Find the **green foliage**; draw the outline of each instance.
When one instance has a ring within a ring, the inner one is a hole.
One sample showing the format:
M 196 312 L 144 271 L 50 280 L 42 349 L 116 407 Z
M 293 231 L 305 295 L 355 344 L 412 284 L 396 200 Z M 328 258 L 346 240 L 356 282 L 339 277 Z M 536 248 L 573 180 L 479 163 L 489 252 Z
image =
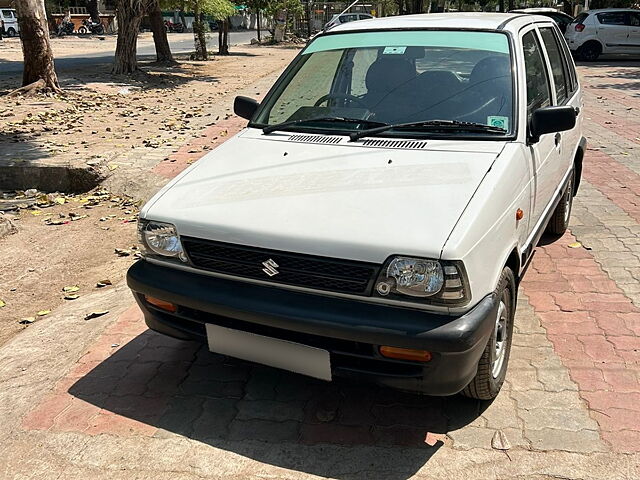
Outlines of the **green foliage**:
M 199 11 L 210 16 L 215 20 L 222 20 L 234 14 L 235 10 L 233 4 L 228 0 L 161 0 L 160 5 L 163 10 L 169 10 L 180 9 L 186 12 L 190 12 Z
M 268 16 L 275 17 L 277 13 L 281 10 L 286 10 L 288 16 L 292 16 L 303 12 L 303 8 L 302 3 L 298 0 L 273 0 L 266 2 L 266 6 L 262 8 L 266 11 Z

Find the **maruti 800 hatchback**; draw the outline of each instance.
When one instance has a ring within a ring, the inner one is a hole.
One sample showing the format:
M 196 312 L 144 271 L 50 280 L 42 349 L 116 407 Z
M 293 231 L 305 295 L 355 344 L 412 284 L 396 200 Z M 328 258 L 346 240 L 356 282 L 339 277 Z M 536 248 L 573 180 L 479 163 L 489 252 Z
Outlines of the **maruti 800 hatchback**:
M 547 17 L 498 14 L 446 14 L 391 17 L 347 23 L 315 37 L 288 67 L 261 103 L 242 97 L 236 98 L 235 113 L 250 120 L 246 128 L 171 181 L 140 212 L 139 233 L 146 257 L 131 267 L 127 279 L 151 329 L 179 338 L 205 341 L 212 351 L 301 373 L 329 381 L 338 375 L 432 395 L 464 394 L 477 399 L 495 398 L 505 379 L 512 337 L 518 283 L 543 231 L 559 235 L 567 228 L 573 197 L 579 184 L 585 141 L 581 134 L 582 100 L 574 63 L 556 24 Z

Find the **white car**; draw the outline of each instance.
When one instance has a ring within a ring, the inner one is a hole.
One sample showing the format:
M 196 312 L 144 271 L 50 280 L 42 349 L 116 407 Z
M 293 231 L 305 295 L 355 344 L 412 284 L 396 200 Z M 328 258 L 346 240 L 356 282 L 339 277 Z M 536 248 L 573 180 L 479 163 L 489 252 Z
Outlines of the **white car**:
M 339 15 L 334 15 L 330 21 L 324 26 L 325 30 L 327 30 L 341 24 L 361 20 L 367 20 L 375 18 L 371 14 L 361 13 L 356 12 L 354 13 L 346 13 Z
M 17 36 L 20 30 L 19 29 L 18 21 L 16 11 L 13 9 L 0 8 L 0 25 L 4 25 L 4 29 L 3 33 L 9 37 L 13 37 Z
M 578 15 L 567 29 L 565 35 L 569 48 L 575 53 L 578 58 L 587 61 L 594 61 L 602 54 L 640 54 L 640 11 L 628 9 L 600 9 L 587 11 Z
M 456 13 L 390 17 L 341 25 L 313 39 L 285 71 L 260 104 L 246 97 L 236 97 L 235 113 L 250 120 L 246 128 L 178 176 L 150 200 L 140 212 L 139 232 L 145 258 L 131 267 L 127 279 L 151 329 L 176 337 L 207 342 L 210 350 L 328 380 L 338 376 L 365 379 L 395 388 L 435 395 L 463 394 L 480 399 L 495 398 L 505 378 L 512 338 L 518 283 L 543 231 L 560 236 L 567 227 L 574 194 L 578 187 L 586 141 L 582 135 L 581 91 L 572 58 L 556 24 L 550 18 L 525 15 Z
M 573 20 L 573 17 L 554 8 L 544 7 L 539 7 L 537 8 L 525 8 L 521 9 L 511 10 L 510 13 L 531 14 L 536 15 L 540 15 L 552 18 L 558 25 L 558 26 L 563 34 L 565 32 L 569 24 L 571 24 Z

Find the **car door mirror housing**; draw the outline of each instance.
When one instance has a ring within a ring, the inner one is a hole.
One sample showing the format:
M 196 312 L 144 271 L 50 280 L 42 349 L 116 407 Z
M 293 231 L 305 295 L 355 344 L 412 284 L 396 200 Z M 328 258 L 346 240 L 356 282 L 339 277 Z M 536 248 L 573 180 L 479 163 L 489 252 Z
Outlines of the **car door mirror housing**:
M 236 96 L 234 103 L 234 113 L 239 116 L 248 120 L 252 120 L 251 119 L 258 108 L 260 104 L 255 100 L 251 98 L 242 96 Z
M 577 113 L 573 106 L 551 106 L 540 108 L 534 111 L 531 117 L 529 127 L 529 143 L 537 143 L 541 135 L 551 133 L 564 131 L 573 129 L 576 125 Z

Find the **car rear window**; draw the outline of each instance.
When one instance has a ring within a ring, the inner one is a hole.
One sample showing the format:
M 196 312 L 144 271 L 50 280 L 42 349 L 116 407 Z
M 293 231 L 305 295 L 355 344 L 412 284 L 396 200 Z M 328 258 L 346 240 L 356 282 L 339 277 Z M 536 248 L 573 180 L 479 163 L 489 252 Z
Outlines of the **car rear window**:
M 584 13 L 580 13 L 572 22 L 572 24 L 580 24 L 584 22 L 589 15 L 590 14 Z

